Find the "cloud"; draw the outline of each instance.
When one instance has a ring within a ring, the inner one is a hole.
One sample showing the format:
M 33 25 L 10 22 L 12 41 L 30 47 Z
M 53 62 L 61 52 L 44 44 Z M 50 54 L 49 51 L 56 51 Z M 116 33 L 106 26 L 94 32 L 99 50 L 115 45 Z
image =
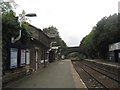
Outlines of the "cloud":
M 15 1 L 19 6 L 20 7 L 16 10 L 18 14 L 22 12 L 20 11 L 24 9 L 27 13 L 29 13 L 33 12 L 37 14 L 37 17 L 35 18 L 30 18 L 31 20 L 31 24 L 32 24 L 37 27 L 42 29 L 51 25 L 55 26 L 59 31 L 60 35 L 65 42 L 66 42 L 68 46 L 74 46 L 72 45 L 78 46 L 83 37 L 85 37 L 92 29 L 101 18 L 105 16 L 109 16 L 111 14 L 117 13 L 118 4 L 118 0 L 80 0 L 15 0 Z

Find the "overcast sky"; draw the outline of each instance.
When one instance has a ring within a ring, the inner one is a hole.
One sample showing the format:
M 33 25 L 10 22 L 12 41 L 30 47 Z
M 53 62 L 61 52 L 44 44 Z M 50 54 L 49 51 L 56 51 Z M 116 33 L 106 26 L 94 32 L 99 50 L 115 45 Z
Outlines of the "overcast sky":
M 25 10 L 26 13 L 36 13 L 38 17 L 34 17 L 28 18 L 32 21 L 30 23 L 38 28 L 42 29 L 46 27 L 48 27 L 52 25 L 56 27 L 58 30 L 61 37 L 66 43 L 69 46 L 78 46 L 83 37 L 85 37 L 91 31 L 93 26 L 95 26 L 98 21 L 105 16 L 113 15 L 113 14 L 118 12 L 118 1 L 120 0 L 13 0 L 19 5 L 15 11 L 19 14 L 23 11 L 21 10 Z

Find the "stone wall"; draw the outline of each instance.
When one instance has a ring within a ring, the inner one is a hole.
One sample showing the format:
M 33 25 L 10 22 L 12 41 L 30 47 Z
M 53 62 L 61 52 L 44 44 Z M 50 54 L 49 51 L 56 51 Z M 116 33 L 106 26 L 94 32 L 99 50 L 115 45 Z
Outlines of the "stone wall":
M 30 25 L 29 29 L 32 31 L 33 35 L 27 42 L 26 40 L 27 44 L 24 46 L 26 46 L 29 51 L 30 49 L 30 63 L 31 64 L 20 67 L 18 67 L 13 69 L 9 69 L 5 68 L 3 71 L 3 81 L 2 79 L 3 86 L 10 82 L 11 82 L 15 80 L 23 77 L 32 73 L 32 72 L 37 70 L 38 69 L 42 69 L 44 66 L 45 65 L 43 61 L 44 61 L 48 58 L 47 57 L 46 53 L 49 48 L 49 37 L 43 33 L 40 29 L 38 29 L 35 27 L 31 25 Z M 7 59 L 3 66 L 6 66 L 9 67 L 5 64 L 8 64 Z M 36 51 L 37 53 L 37 62 L 36 59 Z M 7 52 L 6 54 L 8 54 Z M 31 39 L 32 38 L 34 39 Z
M 10 70 L 7 70 L 5 73 L 5 75 L 3 75 L 2 80 L 3 86 L 6 85 L 6 84 L 11 82 L 15 80 L 23 77 L 29 74 L 28 73 L 27 71 L 29 70 L 29 66 L 25 66 L 23 67 Z

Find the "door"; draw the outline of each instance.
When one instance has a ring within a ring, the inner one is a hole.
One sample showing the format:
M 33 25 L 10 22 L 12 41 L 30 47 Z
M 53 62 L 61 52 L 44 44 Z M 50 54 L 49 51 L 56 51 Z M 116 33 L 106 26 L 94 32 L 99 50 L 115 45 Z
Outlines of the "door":
M 38 66 L 38 51 L 37 49 L 35 53 L 35 57 L 36 63 L 35 64 L 36 70 L 37 72 Z
M 120 64 L 120 51 L 118 54 L 118 61 Z

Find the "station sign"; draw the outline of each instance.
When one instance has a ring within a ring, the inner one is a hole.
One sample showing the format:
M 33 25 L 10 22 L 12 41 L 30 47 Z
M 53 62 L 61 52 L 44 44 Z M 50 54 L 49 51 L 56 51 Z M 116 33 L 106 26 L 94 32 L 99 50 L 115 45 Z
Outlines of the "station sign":
M 51 49 L 58 49 L 58 47 L 51 47 Z
M 117 43 L 116 43 L 109 45 L 109 51 L 119 50 L 120 48 L 120 42 L 119 42 Z

